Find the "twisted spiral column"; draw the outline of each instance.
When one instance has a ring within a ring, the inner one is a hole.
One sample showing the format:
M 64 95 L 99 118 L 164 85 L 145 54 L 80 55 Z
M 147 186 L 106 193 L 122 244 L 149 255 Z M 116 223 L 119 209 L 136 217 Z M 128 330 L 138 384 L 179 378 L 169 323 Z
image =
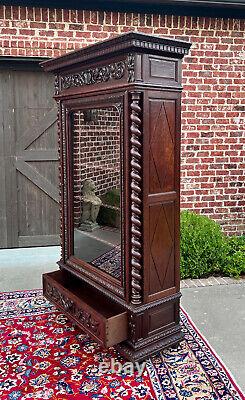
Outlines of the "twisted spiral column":
M 59 213 L 60 231 L 60 235 L 61 255 L 61 260 L 64 261 L 64 254 L 62 242 L 63 240 L 63 228 L 62 207 L 62 169 L 61 165 L 62 153 L 61 130 L 61 104 L 59 99 L 57 102 L 57 123 L 58 143 L 58 157 L 59 185 Z
M 131 174 L 130 172 L 131 180 L 131 264 L 132 268 L 131 273 L 131 302 L 136 305 L 142 303 L 142 289 L 141 285 L 142 281 L 142 206 L 142 165 L 141 167 L 142 159 L 142 145 L 141 141 L 142 133 L 140 130 L 141 122 L 140 115 L 141 117 L 140 96 L 140 92 L 132 92 L 131 95 L 132 101 L 130 105 L 131 111 L 130 117 L 131 123 L 130 127 L 131 135 L 130 141 L 131 143 L 131 147 L 130 151 L 131 157 L 130 163 L 131 167 Z
M 60 150 L 60 193 L 61 207 L 60 211 L 61 229 L 62 257 L 63 263 L 68 258 L 67 243 L 68 231 L 67 208 L 67 177 L 66 156 L 67 158 L 66 149 L 65 127 L 66 121 L 66 113 L 67 111 L 62 103 L 60 103 L 59 112 L 60 112 L 59 123 Z

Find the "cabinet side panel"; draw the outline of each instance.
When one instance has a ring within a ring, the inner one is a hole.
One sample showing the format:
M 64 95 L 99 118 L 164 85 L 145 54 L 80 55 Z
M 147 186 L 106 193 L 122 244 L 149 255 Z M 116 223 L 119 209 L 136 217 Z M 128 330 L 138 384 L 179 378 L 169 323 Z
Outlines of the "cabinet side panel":
M 144 227 L 145 243 L 148 243 L 145 248 L 145 291 L 147 301 L 153 301 L 171 295 L 179 290 L 178 286 L 179 274 L 179 148 L 180 136 L 179 121 L 177 117 L 179 110 L 179 93 L 150 91 L 146 99 L 146 105 L 147 111 L 145 137 L 145 217 Z
M 149 291 L 149 295 L 151 295 L 168 289 L 174 287 L 175 283 L 175 261 L 174 252 L 175 248 L 174 237 L 174 213 L 175 211 L 174 202 L 150 205 L 149 215 L 150 217 L 149 221 L 150 229 L 150 268 Z
M 149 169 L 150 179 L 149 192 L 153 194 L 174 190 L 174 161 L 175 153 L 174 155 L 175 143 L 175 100 L 151 99 L 149 103 L 150 122 L 149 141 L 150 158 Z

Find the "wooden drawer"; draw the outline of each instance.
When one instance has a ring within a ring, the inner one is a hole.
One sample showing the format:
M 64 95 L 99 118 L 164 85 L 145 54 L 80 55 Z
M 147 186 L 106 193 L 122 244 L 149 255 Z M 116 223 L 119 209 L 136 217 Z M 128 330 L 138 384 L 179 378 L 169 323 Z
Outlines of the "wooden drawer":
M 43 275 L 43 292 L 45 297 L 54 304 L 80 327 L 98 342 L 105 347 L 110 347 L 127 339 L 127 328 L 128 324 L 127 317 L 127 312 L 123 310 L 120 306 L 81 280 L 68 274 L 64 271 L 57 271 Z

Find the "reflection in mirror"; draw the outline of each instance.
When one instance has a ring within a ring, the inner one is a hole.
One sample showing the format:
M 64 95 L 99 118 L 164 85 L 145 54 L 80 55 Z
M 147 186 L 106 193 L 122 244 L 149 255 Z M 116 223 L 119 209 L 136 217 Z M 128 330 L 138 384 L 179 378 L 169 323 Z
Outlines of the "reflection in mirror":
M 121 278 L 121 217 L 120 204 L 121 176 L 120 152 L 121 106 L 110 106 L 101 108 L 81 110 L 72 113 L 73 161 L 74 214 L 74 256 L 120 280 Z

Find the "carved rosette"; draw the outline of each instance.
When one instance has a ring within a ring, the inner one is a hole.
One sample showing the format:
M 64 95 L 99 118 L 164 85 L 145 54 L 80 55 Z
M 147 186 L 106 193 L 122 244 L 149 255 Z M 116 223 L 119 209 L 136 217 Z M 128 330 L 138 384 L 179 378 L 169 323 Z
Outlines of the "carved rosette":
M 55 75 L 54 86 L 55 91 L 54 94 L 57 95 L 59 94 L 60 90 L 60 82 L 59 75 Z
M 135 55 L 130 53 L 127 57 L 127 62 L 128 78 L 128 82 L 131 83 L 135 81 Z
M 131 211 L 131 283 L 131 302 L 136 305 L 142 303 L 142 249 L 142 142 L 141 121 L 140 92 L 132 92 L 131 97 L 132 101 L 130 105 L 131 111 L 130 117 L 131 123 L 130 127 L 131 135 L 130 141 L 131 145 L 130 151 L 131 157 L 130 163 L 131 165 Z
M 134 342 L 136 341 L 136 324 L 135 315 L 131 314 L 129 314 L 129 319 L 128 317 L 129 322 L 128 322 L 130 337 L 131 341 Z

